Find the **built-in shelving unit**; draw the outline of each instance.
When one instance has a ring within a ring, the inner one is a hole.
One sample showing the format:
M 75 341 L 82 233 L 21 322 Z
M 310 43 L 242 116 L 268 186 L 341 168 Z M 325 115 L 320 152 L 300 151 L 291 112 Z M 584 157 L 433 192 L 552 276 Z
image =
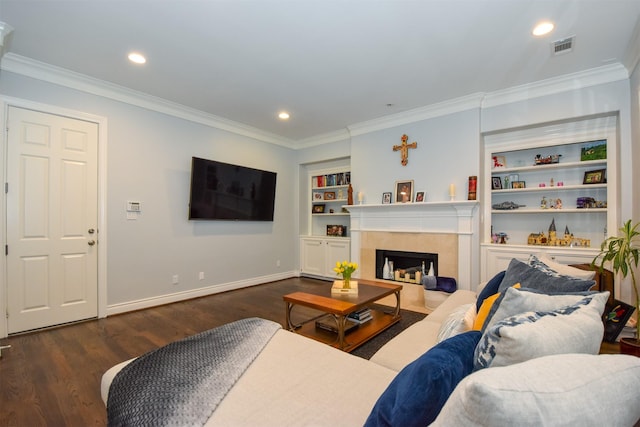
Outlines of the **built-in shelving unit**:
M 300 237 L 301 274 L 325 277 L 335 277 L 334 268 L 336 261 L 350 260 L 350 212 L 344 207 L 348 202 L 348 193 L 351 180 L 351 173 L 348 167 L 338 167 L 309 170 L 308 181 L 308 233 Z
M 618 228 L 617 204 L 619 196 L 617 154 L 617 116 L 601 116 L 485 134 L 483 138 L 482 193 L 482 241 L 481 278 L 485 280 L 506 267 L 511 258 L 526 259 L 532 253 L 546 253 L 568 263 L 590 262 L 610 230 Z M 552 222 L 555 227 L 556 240 L 551 244 L 549 233 Z M 500 244 L 501 234 L 506 234 L 505 244 Z

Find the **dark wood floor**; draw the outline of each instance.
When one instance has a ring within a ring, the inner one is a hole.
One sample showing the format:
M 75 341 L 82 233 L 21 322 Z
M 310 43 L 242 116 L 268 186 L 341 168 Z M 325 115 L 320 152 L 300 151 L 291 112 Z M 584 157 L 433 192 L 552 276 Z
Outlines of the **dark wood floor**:
M 286 308 L 281 297 L 285 294 L 328 283 L 322 281 L 303 278 L 294 278 L 153 308 L 11 337 L 0 341 L 2 345 L 12 345 L 11 349 L 4 350 L 0 359 L 0 426 L 106 426 L 106 411 L 100 396 L 100 382 L 102 374 L 113 365 L 168 343 L 231 321 L 254 316 L 265 318 L 284 324 Z

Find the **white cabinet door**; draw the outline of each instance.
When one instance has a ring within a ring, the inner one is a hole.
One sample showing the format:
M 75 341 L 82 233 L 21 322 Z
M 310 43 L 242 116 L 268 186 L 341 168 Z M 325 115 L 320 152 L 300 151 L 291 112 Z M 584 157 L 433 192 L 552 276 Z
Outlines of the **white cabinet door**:
M 326 240 L 326 264 L 325 271 L 328 276 L 334 276 L 336 275 L 333 269 L 338 261 L 350 261 L 350 242 L 343 240 Z
M 539 246 L 519 247 L 515 247 L 507 245 L 493 244 L 486 244 L 482 246 L 482 264 L 481 281 L 489 280 L 499 272 L 507 269 L 511 259 L 515 258 L 526 263 L 531 254 L 538 256 L 544 254 L 558 263 L 569 265 L 573 264 L 590 263 L 598 252 L 597 248 L 566 248 Z
M 349 239 L 322 238 L 310 238 L 306 237 L 301 239 L 301 273 L 311 275 L 333 278 L 335 275 L 333 268 L 338 261 L 350 260 L 350 243 Z
M 324 239 L 305 239 L 307 238 L 301 240 L 301 272 L 314 275 L 323 275 L 326 269 L 325 254 L 325 247 L 326 245 Z

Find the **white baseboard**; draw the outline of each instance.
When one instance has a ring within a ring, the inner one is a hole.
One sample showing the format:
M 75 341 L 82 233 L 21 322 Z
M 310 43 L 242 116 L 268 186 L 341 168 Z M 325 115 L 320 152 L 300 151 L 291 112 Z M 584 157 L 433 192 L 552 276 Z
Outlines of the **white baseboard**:
M 186 300 L 232 290 L 248 287 L 299 276 L 299 272 L 295 271 L 289 271 L 272 275 L 264 276 L 233 282 L 215 285 L 174 293 L 139 300 L 120 303 L 107 306 L 106 316 L 114 315 L 152 307 Z

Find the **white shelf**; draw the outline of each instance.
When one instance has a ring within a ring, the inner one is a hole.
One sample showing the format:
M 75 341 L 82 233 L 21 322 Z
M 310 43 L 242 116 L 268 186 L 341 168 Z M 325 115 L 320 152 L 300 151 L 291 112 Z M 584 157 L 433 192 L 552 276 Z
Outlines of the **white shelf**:
M 488 280 L 497 272 L 505 268 L 511 258 L 526 259 L 530 253 L 544 253 L 560 257 L 563 263 L 590 260 L 605 237 L 619 226 L 616 222 L 619 190 L 617 118 L 613 115 L 604 117 L 576 119 L 576 120 L 491 133 L 483 135 L 483 166 L 480 194 L 482 210 L 480 242 L 492 242 L 492 233 L 505 233 L 508 237 L 507 244 L 481 244 L 481 280 Z M 572 246 L 566 247 L 527 245 L 529 236 L 533 233 L 549 233 L 552 222 L 559 236 L 567 230 L 577 239 L 590 240 L 590 248 Z M 601 142 L 606 142 L 606 159 L 580 161 L 584 149 Z M 588 171 L 605 170 L 606 183 L 583 184 L 584 176 Z M 499 178 L 503 185 L 505 179 L 526 182 L 527 188 L 492 189 L 492 184 Z M 604 208 L 577 208 L 577 198 L 587 197 L 606 204 Z M 556 155 L 561 156 L 558 163 L 534 165 L 534 160 L 538 154 L 544 157 Z M 493 205 L 509 201 L 522 206 L 511 210 L 494 209 Z M 563 209 L 541 209 L 542 196 L 552 205 L 562 200 Z M 493 168 L 494 157 L 503 157 L 507 167 Z M 549 186 L 552 178 L 556 185 Z
M 582 168 L 590 168 L 599 166 L 606 169 L 607 162 L 606 158 L 601 160 L 597 160 L 574 162 L 559 163 L 535 165 L 501 168 L 495 168 L 491 170 L 491 175 L 498 175 L 519 172 L 562 169 L 563 170 Z
M 523 188 L 499 189 L 491 190 L 492 195 L 493 194 L 520 193 L 533 192 L 541 192 L 560 191 L 591 190 L 601 188 L 607 189 L 607 183 L 601 184 L 588 184 L 572 185 L 554 186 Z
M 608 209 L 606 208 L 594 208 L 580 209 L 576 208 L 558 209 L 527 209 L 517 208 L 519 209 L 505 210 L 500 210 L 492 209 L 491 212 L 493 214 L 556 214 L 583 213 L 588 214 L 597 213 L 607 213 Z

